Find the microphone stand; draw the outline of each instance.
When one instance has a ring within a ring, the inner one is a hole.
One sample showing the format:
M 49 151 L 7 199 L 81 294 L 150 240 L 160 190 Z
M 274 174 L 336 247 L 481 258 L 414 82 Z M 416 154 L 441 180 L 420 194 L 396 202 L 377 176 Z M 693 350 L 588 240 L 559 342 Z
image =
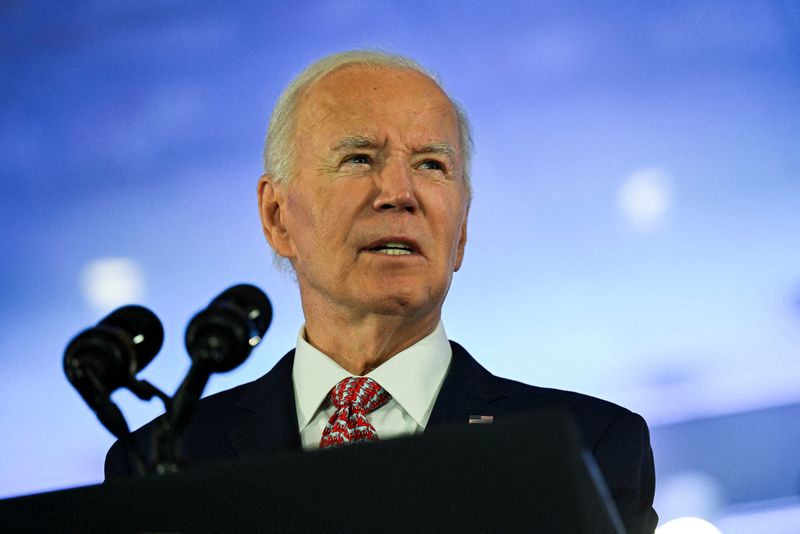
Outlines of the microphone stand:
M 95 373 L 95 371 L 90 365 L 80 371 L 79 376 L 92 387 L 83 387 L 78 390 L 94 411 L 102 425 L 113 435 L 119 439 L 124 452 L 135 473 L 139 476 L 145 475 L 147 471 L 145 463 L 139 450 L 135 445 L 129 426 L 123 414 Z M 149 383 L 132 379 L 130 383 L 125 386 L 133 392 L 142 400 L 149 400 L 154 396 L 159 396 L 167 404 L 169 398 Z
M 131 378 L 131 380 L 124 386 L 141 400 L 149 401 L 157 396 L 162 402 L 166 411 L 170 410 L 172 403 L 172 399 L 148 381 Z M 118 436 L 127 457 L 134 464 L 134 470 L 138 476 L 143 476 L 147 474 L 149 469 L 142 456 L 141 452 L 134 442 L 132 435 L 129 430 L 122 436 Z
M 192 417 L 198 401 L 210 377 L 211 371 L 204 365 L 194 362 L 191 366 L 189 371 L 173 397 L 165 415 L 161 420 L 153 436 L 152 450 L 154 454 L 153 463 L 153 468 L 157 474 L 177 473 L 185 463 L 180 448 L 180 439 L 185 428 Z

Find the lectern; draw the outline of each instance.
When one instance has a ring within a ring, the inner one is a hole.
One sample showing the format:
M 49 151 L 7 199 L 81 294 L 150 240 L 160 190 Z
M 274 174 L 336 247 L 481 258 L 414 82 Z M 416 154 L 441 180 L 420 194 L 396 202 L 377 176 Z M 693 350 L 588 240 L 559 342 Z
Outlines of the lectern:
M 504 532 L 620 534 L 625 532 L 591 455 L 582 449 L 577 431 L 566 413 L 555 410 L 494 424 L 471 424 L 412 437 L 314 452 L 289 451 L 272 456 L 198 467 L 176 475 L 154 476 L 4 500 L 0 502 L 0 525 L 7 532 Z

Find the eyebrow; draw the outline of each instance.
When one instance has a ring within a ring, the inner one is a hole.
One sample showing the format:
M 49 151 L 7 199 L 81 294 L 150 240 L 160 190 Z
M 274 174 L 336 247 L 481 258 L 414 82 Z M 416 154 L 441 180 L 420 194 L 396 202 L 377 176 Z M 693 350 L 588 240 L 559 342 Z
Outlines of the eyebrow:
M 331 146 L 331 150 L 335 152 L 344 150 L 360 148 L 378 148 L 378 143 L 373 139 L 364 135 L 356 134 L 348 135 L 341 138 Z
M 370 148 L 379 148 L 379 143 L 374 139 L 364 135 L 358 134 L 347 135 L 341 138 L 332 145 L 331 150 L 335 152 L 351 149 Z M 413 153 L 421 154 L 430 153 L 446 155 L 452 157 L 457 153 L 456 148 L 452 143 L 446 142 L 434 142 L 415 148 Z
M 413 150 L 417 153 L 430 153 L 441 154 L 446 155 L 451 157 L 456 154 L 456 150 L 454 145 L 450 143 L 446 142 L 435 142 L 423 146 Z

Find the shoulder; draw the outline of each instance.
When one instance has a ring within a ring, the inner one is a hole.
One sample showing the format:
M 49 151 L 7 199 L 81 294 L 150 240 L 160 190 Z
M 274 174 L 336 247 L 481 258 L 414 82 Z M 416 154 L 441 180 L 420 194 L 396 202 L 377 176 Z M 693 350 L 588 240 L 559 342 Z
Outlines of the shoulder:
M 465 349 L 455 342 L 451 342 L 453 349 L 453 365 L 459 368 L 459 374 L 473 377 L 498 414 L 511 413 L 522 413 L 545 409 L 560 408 L 565 410 L 572 416 L 588 447 L 594 449 L 609 430 L 636 433 L 646 432 L 646 424 L 641 416 L 615 403 L 592 396 L 568 390 L 529 385 L 516 380 L 496 376 L 481 366 Z
M 631 427 L 646 427 L 642 417 L 628 409 L 606 400 L 573 391 L 533 386 L 505 378 L 495 377 L 498 387 L 506 391 L 508 396 L 499 402 L 507 405 L 539 407 L 565 408 L 573 417 L 588 445 L 594 447 L 612 426 Z
M 251 416 L 255 408 L 268 402 L 269 396 L 276 387 L 287 387 L 286 382 L 291 380 L 291 371 L 293 360 L 293 350 L 277 362 L 274 368 L 258 379 L 203 398 L 196 404 L 195 411 L 183 437 L 184 452 L 189 462 L 201 462 L 208 458 L 222 459 L 234 456 L 234 452 L 228 435 L 231 430 Z M 120 441 L 116 441 L 107 454 L 105 462 L 105 473 L 106 479 L 130 476 L 131 466 Z M 132 433 L 133 442 L 146 459 L 151 455 L 153 444 L 154 434 L 165 416 L 163 414 Z
M 227 449 L 227 443 L 225 432 L 229 425 L 236 421 L 237 405 L 242 397 L 253 384 L 252 382 L 203 398 L 198 402 L 195 415 L 186 432 L 191 435 L 202 435 L 204 444 L 215 449 Z M 134 470 L 120 440 L 113 444 L 106 456 L 104 468 L 106 480 L 129 477 Z M 144 459 L 148 459 L 152 453 L 152 448 L 156 433 L 165 416 L 162 414 L 136 430 L 132 434 L 133 443 Z

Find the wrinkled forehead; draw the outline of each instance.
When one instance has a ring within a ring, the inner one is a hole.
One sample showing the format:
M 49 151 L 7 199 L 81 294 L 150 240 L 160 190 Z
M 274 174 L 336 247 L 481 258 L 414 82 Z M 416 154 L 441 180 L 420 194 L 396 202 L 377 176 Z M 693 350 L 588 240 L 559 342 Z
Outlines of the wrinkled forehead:
M 297 136 L 300 141 L 312 131 L 335 136 L 353 134 L 380 137 L 389 133 L 402 134 L 408 141 L 416 143 L 450 142 L 461 152 L 458 133 L 458 119 L 452 103 L 436 82 L 427 76 L 411 69 L 367 66 L 349 66 L 335 70 L 312 84 L 304 92 L 297 108 Z

